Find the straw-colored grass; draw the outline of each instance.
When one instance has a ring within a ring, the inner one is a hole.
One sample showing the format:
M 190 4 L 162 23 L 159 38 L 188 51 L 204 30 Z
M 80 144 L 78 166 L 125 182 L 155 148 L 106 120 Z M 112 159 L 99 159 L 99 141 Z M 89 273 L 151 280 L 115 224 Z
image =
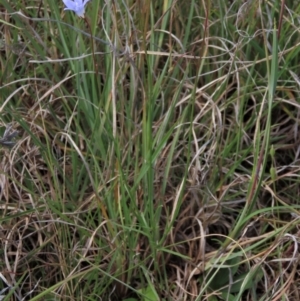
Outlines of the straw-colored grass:
M 300 5 L 295 1 L 222 1 L 181 1 L 171 0 L 149 1 L 114 1 L 92 0 L 87 4 L 85 18 L 81 19 L 71 11 L 64 11 L 63 1 L 15 1 L 1 0 L 0 20 L 1 35 L 0 50 L 0 189 L 0 300 L 104 300 L 141 301 L 172 300 L 181 301 L 300 300 L 298 257 L 300 193 L 299 166 L 299 42 Z

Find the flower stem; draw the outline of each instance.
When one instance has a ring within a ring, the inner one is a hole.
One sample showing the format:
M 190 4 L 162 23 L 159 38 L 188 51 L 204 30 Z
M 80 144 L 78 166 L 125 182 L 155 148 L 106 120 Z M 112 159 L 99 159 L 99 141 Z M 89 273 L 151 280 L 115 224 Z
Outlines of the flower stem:
M 94 65 L 95 77 L 97 81 L 98 78 L 98 65 L 96 61 L 95 54 L 94 45 L 92 29 L 90 23 L 90 22 L 87 17 L 84 17 L 84 19 L 90 32 L 91 42 L 91 46 L 93 59 Z

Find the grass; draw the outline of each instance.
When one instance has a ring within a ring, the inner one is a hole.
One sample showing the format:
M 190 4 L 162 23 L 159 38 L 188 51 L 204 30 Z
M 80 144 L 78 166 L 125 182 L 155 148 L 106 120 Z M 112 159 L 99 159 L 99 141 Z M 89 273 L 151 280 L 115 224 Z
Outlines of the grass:
M 69 11 L 64 11 L 62 1 L 1 1 L 0 90 L 0 153 L 0 242 L 0 300 L 120 300 L 124 301 L 189 300 L 229 301 L 250 300 L 299 300 L 298 258 L 299 222 L 299 72 L 299 24 L 300 5 L 295 1 L 173 1 L 111 1 L 93 0 L 88 3 L 84 20 Z

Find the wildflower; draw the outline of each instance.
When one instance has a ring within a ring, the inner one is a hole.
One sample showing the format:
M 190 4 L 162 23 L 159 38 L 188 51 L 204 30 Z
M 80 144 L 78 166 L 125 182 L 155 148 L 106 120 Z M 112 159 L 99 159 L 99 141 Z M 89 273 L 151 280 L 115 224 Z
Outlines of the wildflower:
M 64 10 L 71 10 L 75 12 L 78 16 L 83 18 L 84 16 L 85 10 L 85 6 L 89 0 L 63 0 L 64 3 L 66 7 Z

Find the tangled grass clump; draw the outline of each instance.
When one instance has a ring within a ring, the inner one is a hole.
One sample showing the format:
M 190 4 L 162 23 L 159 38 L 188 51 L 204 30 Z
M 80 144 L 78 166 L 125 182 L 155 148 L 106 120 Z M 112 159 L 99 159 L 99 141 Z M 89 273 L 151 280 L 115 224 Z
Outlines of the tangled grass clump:
M 28 0 L 14 3 L 4 0 L 0 16 L 1 37 L 0 50 L 0 222 L 0 300 L 121 300 L 125 301 L 150 300 L 299 300 L 298 253 L 299 229 L 299 82 L 298 75 L 299 30 L 297 25 L 300 6 L 296 3 L 251 1 L 138 1 L 90 1 L 82 18 L 64 9 L 62 2 Z

